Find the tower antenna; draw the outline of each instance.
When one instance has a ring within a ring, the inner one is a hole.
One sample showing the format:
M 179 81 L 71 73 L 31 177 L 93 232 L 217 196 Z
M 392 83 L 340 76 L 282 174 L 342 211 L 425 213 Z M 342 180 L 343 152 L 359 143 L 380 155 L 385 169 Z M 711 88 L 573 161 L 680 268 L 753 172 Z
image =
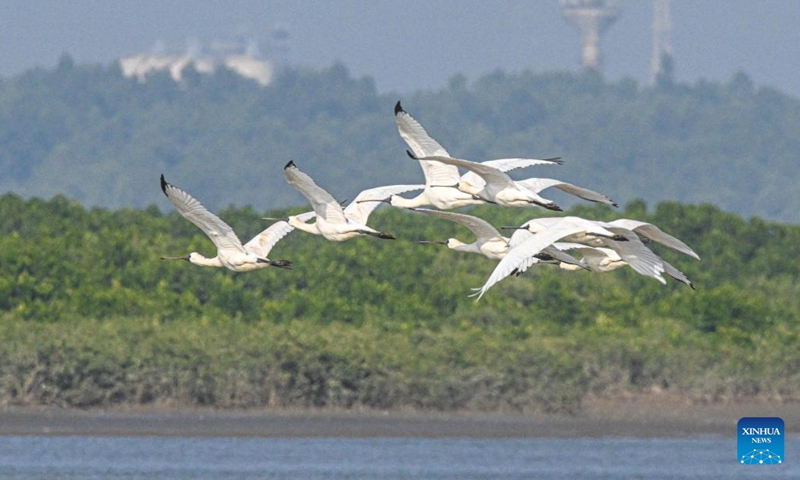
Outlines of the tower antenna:
M 601 34 L 618 18 L 620 11 L 617 0 L 559 0 L 562 16 L 571 24 L 578 29 L 581 35 L 582 53 L 582 64 L 585 69 L 600 71 L 602 62 L 599 46 Z

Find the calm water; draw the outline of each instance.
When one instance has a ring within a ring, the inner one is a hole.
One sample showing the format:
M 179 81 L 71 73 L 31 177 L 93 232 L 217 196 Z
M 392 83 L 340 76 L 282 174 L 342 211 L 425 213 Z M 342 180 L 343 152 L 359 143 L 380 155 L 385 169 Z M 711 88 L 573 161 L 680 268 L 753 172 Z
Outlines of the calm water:
M 591 478 L 595 479 L 638 478 L 800 478 L 800 437 L 787 437 L 786 442 L 786 462 L 779 466 L 743 466 L 736 463 L 736 442 L 732 439 L 717 437 L 678 439 L 518 439 L 501 440 L 459 439 L 248 439 L 226 438 L 32 437 L 0 437 L 0 479 L 19 479 L 324 479 L 466 479 Z

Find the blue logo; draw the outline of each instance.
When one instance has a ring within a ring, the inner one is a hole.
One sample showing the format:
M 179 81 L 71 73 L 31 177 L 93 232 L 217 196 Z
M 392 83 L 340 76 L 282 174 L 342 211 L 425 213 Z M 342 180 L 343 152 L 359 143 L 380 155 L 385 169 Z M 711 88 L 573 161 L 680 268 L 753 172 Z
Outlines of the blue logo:
M 776 465 L 784 463 L 784 422 L 781 418 L 773 417 L 745 417 L 740 419 L 737 426 L 738 432 L 738 460 L 740 464 L 751 465 Z

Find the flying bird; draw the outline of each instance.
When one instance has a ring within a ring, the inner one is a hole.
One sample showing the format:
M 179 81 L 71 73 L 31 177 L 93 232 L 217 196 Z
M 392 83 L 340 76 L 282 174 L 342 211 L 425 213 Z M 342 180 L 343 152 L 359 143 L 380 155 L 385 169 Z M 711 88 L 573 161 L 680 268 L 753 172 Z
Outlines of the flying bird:
M 199 201 L 186 192 L 168 183 L 162 174 L 160 180 L 162 190 L 181 215 L 199 228 L 210 238 L 217 248 L 217 255 L 210 259 L 196 252 L 192 252 L 185 256 L 173 257 L 161 257 L 166 260 L 186 260 L 195 265 L 213 267 L 224 267 L 237 272 L 245 272 L 269 267 L 290 268 L 291 262 L 284 260 L 271 260 L 266 257 L 277 242 L 294 229 L 286 221 L 274 224 L 243 245 L 231 227 L 204 207 Z
M 567 225 L 579 225 L 585 228 L 584 232 L 564 237 L 564 241 L 579 243 L 584 243 L 591 246 L 606 247 L 615 250 L 626 263 L 639 274 L 654 278 L 662 283 L 667 283 L 660 274 L 664 272 L 663 262 L 658 256 L 643 244 L 635 233 L 630 230 L 604 222 L 590 220 L 579 217 L 555 217 L 531 219 L 520 227 L 506 227 L 515 228 L 519 231 L 512 236 L 511 241 L 512 247 L 517 243 L 526 239 L 531 233 L 535 234 L 553 227 Z M 612 235 L 598 234 L 596 229 L 612 233 Z
M 603 273 L 615 270 L 628 265 L 617 252 L 612 249 L 604 247 L 594 247 L 577 243 L 561 242 L 557 242 L 551 246 L 561 251 L 576 251 L 582 255 L 582 261 L 588 266 L 591 271 Z M 693 282 L 684 274 L 672 265 L 662 259 L 665 274 L 687 285 L 693 289 L 695 288 Z M 558 267 L 570 271 L 577 270 L 577 267 L 568 263 L 560 262 Z
M 415 209 L 415 211 L 461 224 L 469 229 L 476 237 L 475 241 L 468 244 L 455 238 L 449 238 L 443 241 L 420 240 L 420 244 L 442 244 L 453 250 L 480 254 L 490 259 L 499 260 L 505 256 L 508 250 L 508 238 L 501 235 L 499 231 L 485 220 L 474 216 L 450 212 L 426 209 Z
M 554 201 L 542 197 L 519 182 L 513 180 L 508 174 L 493 166 L 471 161 L 444 156 L 416 157 L 412 152 L 408 151 L 409 156 L 418 160 L 439 162 L 449 165 L 464 168 L 473 172 L 483 179 L 483 186 L 460 180 L 456 186 L 460 190 L 488 203 L 512 207 L 537 205 L 551 210 L 563 211 Z
M 569 217 L 552 217 L 533 219 L 518 227 L 509 227 L 517 230 L 509 240 L 509 251 L 499 263 L 482 287 L 475 289 L 478 300 L 491 287 L 508 276 L 519 274 L 540 260 L 537 256 L 546 248 L 560 241 L 592 244 L 612 248 L 638 272 L 655 278 L 663 283 L 664 279 L 659 274 L 664 271 L 663 261 L 638 241 L 638 237 L 632 232 L 617 228 L 608 229 L 596 222 L 581 218 Z
M 476 241 L 468 244 L 456 238 L 449 238 L 443 241 L 420 240 L 420 244 L 440 244 L 445 245 L 450 249 L 457 251 L 476 253 L 494 260 L 502 260 L 509 251 L 509 238 L 504 236 L 488 222 L 478 217 L 458 213 L 426 209 L 414 209 L 414 211 L 455 222 L 467 227 L 476 237 Z M 576 266 L 576 268 L 589 268 L 579 260 L 568 254 L 547 246 L 537 258 L 555 261 Z
M 446 210 L 473 205 L 483 204 L 488 202 L 456 188 L 461 181 L 467 184 L 482 180 L 470 172 L 461 177 L 457 167 L 434 161 L 420 160 L 426 184 L 420 186 L 424 191 L 412 198 L 405 198 L 395 194 L 385 201 L 395 207 L 412 208 L 429 205 L 441 210 Z M 395 119 L 399 133 L 408 146 L 414 157 L 421 158 L 432 156 L 452 157 L 448 151 L 429 135 L 421 124 L 402 108 L 399 100 L 395 107 Z M 504 172 L 516 169 L 538 165 L 554 165 L 563 163 L 557 158 L 545 159 L 513 158 L 507 158 L 481 162 Z
M 385 239 L 395 239 L 391 234 L 380 232 L 366 225 L 369 215 L 381 204 L 380 200 L 395 194 L 421 189 L 421 185 L 397 185 L 378 187 L 363 191 L 345 208 L 329 193 L 314 182 L 312 178 L 300 170 L 292 160 L 284 166 L 284 173 L 289 184 L 303 194 L 311 204 L 317 220 L 313 223 L 308 223 L 295 216 L 290 216 L 285 219 L 289 225 L 303 231 L 322 236 L 329 240 L 339 242 L 359 236 L 367 235 Z

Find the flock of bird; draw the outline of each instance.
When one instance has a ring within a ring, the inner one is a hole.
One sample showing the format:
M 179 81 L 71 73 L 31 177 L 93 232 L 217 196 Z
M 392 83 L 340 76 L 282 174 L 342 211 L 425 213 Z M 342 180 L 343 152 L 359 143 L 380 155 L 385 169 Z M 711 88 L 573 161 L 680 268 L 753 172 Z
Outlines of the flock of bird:
M 559 165 L 560 159 L 508 158 L 475 162 L 452 157 L 397 101 L 395 108 L 395 119 L 400 135 L 409 147 L 407 154 L 421 165 L 425 179 L 425 185 L 389 185 L 364 190 L 345 207 L 290 160 L 283 169 L 288 183 L 306 197 L 314 210 L 302 214 L 278 219 L 266 218 L 276 222 L 243 245 L 229 225 L 208 210 L 188 193 L 170 184 L 161 176 L 161 189 L 181 215 L 201 229 L 217 247 L 217 255 L 210 259 L 196 252 L 180 257 L 162 257 L 162 259 L 182 259 L 201 266 L 224 267 L 239 273 L 269 267 L 290 268 L 291 262 L 284 260 L 272 260 L 267 257 L 275 244 L 295 228 L 337 242 L 364 235 L 394 240 L 391 234 L 375 230 L 367 225 L 370 214 L 383 203 L 457 223 L 469 229 L 477 238 L 473 243 L 465 243 L 453 237 L 443 241 L 419 241 L 424 244 L 443 244 L 452 250 L 476 253 L 499 262 L 483 286 L 473 289 L 478 299 L 492 286 L 509 276 L 520 275 L 534 264 L 553 263 L 566 270 L 610 271 L 627 265 L 638 273 L 665 283 L 664 274 L 693 288 L 692 282 L 681 272 L 655 254 L 646 244 L 654 241 L 699 260 L 698 255 L 683 242 L 649 223 L 628 219 L 601 222 L 573 216 L 533 218 L 520 226 L 500 227 L 514 231 L 510 237 L 503 236 L 497 228 L 481 218 L 448 210 L 480 204 L 493 204 L 509 207 L 525 207 L 536 206 L 555 211 L 562 211 L 556 203 L 538 195 L 546 189 L 555 188 L 588 201 L 617 206 L 610 198 L 591 190 L 551 178 L 531 178 L 515 182 L 506 172 L 539 165 Z M 411 199 L 400 195 L 405 193 L 422 190 Z

